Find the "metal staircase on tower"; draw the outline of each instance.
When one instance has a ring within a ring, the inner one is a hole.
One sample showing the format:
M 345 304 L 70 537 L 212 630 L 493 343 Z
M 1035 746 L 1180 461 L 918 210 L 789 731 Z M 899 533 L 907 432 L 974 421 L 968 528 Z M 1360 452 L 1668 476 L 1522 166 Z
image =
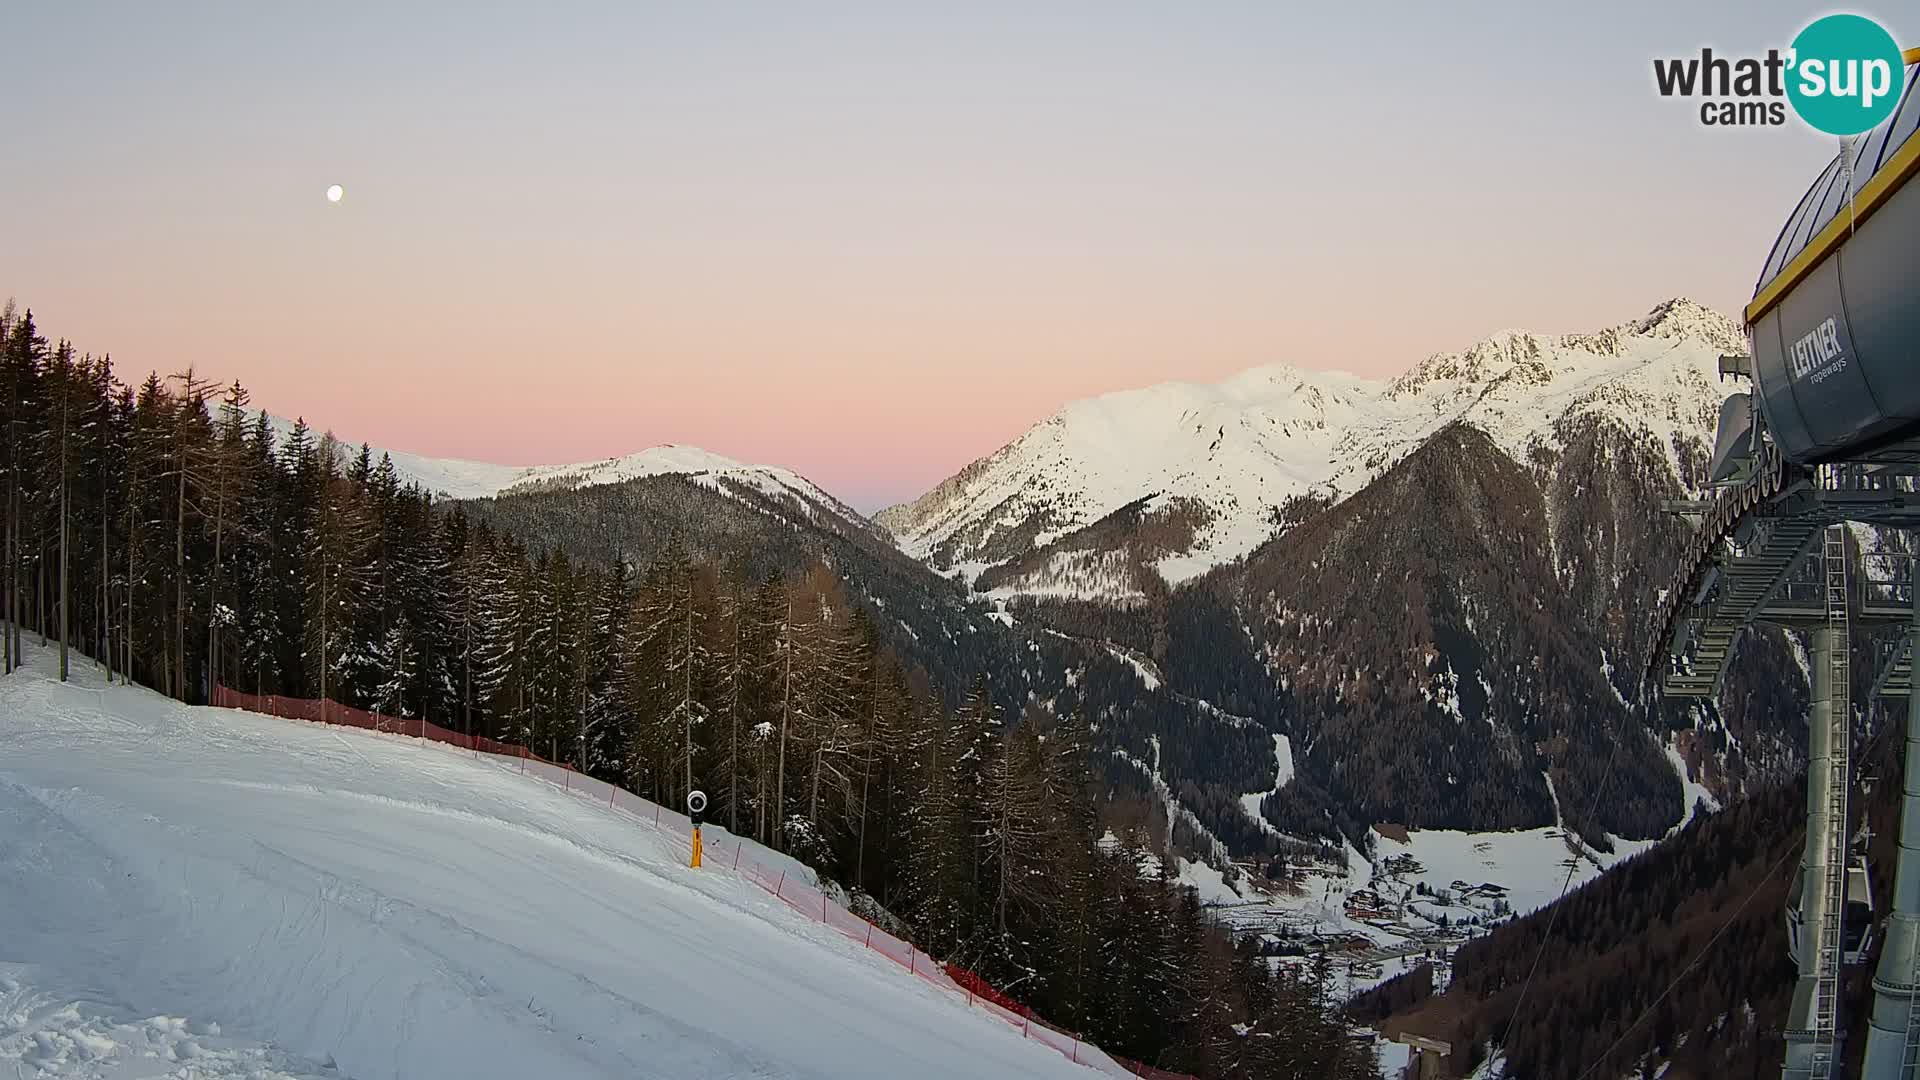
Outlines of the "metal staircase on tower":
M 1830 755 L 1827 759 L 1826 828 L 1828 835 L 1821 884 L 1824 903 L 1814 949 L 1816 963 L 1810 1080 L 1831 1080 L 1837 1069 L 1840 982 L 1842 965 L 1842 921 L 1846 903 L 1845 888 L 1848 842 L 1848 803 L 1851 730 L 1849 620 L 1846 526 L 1834 525 L 1826 528 L 1822 561 L 1825 580 L 1826 628 L 1833 646 L 1826 649 Z
M 1898 638 L 1884 645 L 1872 693 L 1874 697 L 1905 698 L 1911 694 L 1913 678 L 1913 646 L 1911 634 L 1903 634 Z

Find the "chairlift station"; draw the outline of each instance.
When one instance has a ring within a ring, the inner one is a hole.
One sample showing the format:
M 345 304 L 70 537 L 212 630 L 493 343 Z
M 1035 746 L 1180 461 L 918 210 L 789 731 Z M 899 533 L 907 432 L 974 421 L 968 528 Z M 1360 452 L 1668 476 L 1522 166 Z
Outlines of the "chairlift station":
M 1843 146 L 1799 202 L 1781 230 L 1745 314 L 1751 355 L 1722 357 L 1721 374 L 1751 383 L 1723 403 L 1711 466 L 1711 498 L 1672 506 L 1699 524 L 1657 609 L 1660 637 L 1647 674 L 1665 697 L 1716 700 L 1741 632 L 1762 623 L 1805 630 L 1812 640 L 1806 842 L 1787 914 L 1789 940 L 1799 972 L 1788 1023 L 1784 1078 L 1826 1080 L 1844 1073 L 1840 984 L 1845 966 L 1865 962 L 1880 945 L 1862 1075 L 1873 1080 L 1912 1079 L 1920 1059 L 1920 695 L 1913 693 L 1913 656 L 1920 637 L 1920 561 L 1910 554 L 1864 553 L 1857 572 L 1849 560 L 1849 522 L 1908 532 L 1910 551 L 1920 550 L 1920 185 L 1911 182 L 1920 164 L 1920 49 L 1909 53 L 1904 100 L 1888 122 Z M 1873 696 L 1906 700 L 1902 811 L 1891 915 L 1876 926 L 1868 867 L 1849 817 L 1854 674 L 1851 647 L 1856 626 L 1880 638 L 1869 683 Z

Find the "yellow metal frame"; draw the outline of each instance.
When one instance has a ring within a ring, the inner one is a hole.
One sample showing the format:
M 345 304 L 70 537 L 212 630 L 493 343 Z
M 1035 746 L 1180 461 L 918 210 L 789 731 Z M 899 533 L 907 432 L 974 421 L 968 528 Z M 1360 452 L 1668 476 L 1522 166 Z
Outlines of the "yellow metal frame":
M 1920 168 L 1920 136 L 1909 138 L 1901 150 L 1880 168 L 1873 178 L 1852 200 L 1851 208 L 1843 205 L 1830 222 L 1748 305 L 1744 314 L 1748 326 L 1756 323 L 1842 244 L 1854 226 L 1866 219 L 1889 200 Z M 1902 58 L 1907 65 L 1920 64 L 1920 48 L 1905 51 Z

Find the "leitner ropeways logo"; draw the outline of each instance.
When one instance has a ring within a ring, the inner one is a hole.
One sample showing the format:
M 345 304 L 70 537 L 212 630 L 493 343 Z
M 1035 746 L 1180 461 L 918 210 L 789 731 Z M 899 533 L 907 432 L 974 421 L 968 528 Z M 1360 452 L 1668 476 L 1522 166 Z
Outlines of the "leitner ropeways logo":
M 1764 57 L 1727 58 L 1703 47 L 1699 56 L 1653 61 L 1656 86 L 1663 97 L 1704 98 L 1699 113 L 1702 124 L 1710 126 L 1757 126 L 1785 124 L 1787 104 L 1811 127 L 1828 134 L 1846 136 L 1867 132 L 1886 120 L 1898 105 L 1905 76 L 1901 51 L 1892 35 L 1871 19 L 1849 13 L 1825 16 L 1803 28 L 1786 51 L 1771 48 Z
M 1830 317 L 1794 342 L 1789 354 L 1790 370 L 1794 379 L 1808 379 L 1817 384 L 1847 367 L 1847 349 L 1841 338 L 1841 333 L 1836 318 Z

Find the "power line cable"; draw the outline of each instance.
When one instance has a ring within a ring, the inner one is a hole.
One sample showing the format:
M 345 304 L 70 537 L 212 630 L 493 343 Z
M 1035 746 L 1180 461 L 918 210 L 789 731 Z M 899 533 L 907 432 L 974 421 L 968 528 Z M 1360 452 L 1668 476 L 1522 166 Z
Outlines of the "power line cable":
M 1795 847 L 1790 845 L 1775 861 L 1761 880 L 1747 895 L 1733 912 L 1667 986 L 1635 1019 L 1608 1048 L 1599 1055 L 1593 1064 L 1580 1074 L 1577 1080 L 1586 1080 L 1604 1065 L 1611 1056 L 1693 970 L 1733 924 L 1786 861 L 1796 853 Z
M 1568 871 L 1556 900 L 1551 904 L 1548 922 L 1512 1013 L 1502 1031 L 1502 1044 L 1519 1019 L 1529 991 L 1558 920 L 1561 908 L 1579 864 L 1578 852 L 1574 852 L 1574 857 L 1569 859 Z M 1623 708 L 1622 720 L 1616 727 L 1612 750 L 1584 820 L 1591 821 L 1609 782 L 1625 735 L 1625 722 L 1631 713 Z M 1562 826 L 1568 836 L 1578 836 L 1563 820 Z
M 1798 844 L 1790 844 L 1735 910 L 1668 985 L 1635 1019 L 1622 1033 L 1576 1080 L 1588 1080 L 1677 986 L 1684 980 L 1725 933 L 1784 863 L 1795 854 L 1798 846 L 1804 846 L 1805 831 L 1804 826 L 1799 832 Z M 1897 725 L 1885 724 L 1870 738 L 1857 759 L 1852 763 L 1853 775 L 1848 784 L 1858 782 L 1866 767 Z M 1870 807 L 1863 810 L 1863 816 L 1871 812 Z

